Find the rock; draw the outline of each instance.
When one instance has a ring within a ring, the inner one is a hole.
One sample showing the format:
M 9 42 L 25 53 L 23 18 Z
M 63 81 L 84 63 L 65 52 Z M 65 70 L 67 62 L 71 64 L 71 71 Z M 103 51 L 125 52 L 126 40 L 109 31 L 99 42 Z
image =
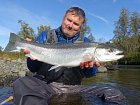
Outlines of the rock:
M 107 68 L 103 66 L 99 66 L 101 67 L 98 67 L 98 72 L 100 73 L 107 72 Z
M 17 78 L 25 76 L 27 71 L 28 71 L 26 64 L 26 62 L 20 62 L 13 60 L 8 60 L 0 59 L 0 86 L 11 86 L 12 84 Z
M 22 71 L 18 72 L 18 73 L 20 77 L 24 77 L 26 75 L 26 71 Z

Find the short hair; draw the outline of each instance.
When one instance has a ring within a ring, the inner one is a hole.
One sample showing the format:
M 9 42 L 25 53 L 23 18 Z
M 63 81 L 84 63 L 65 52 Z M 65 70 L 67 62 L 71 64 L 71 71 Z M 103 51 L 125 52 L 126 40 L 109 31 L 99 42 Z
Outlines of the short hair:
M 70 8 L 66 11 L 65 15 L 71 12 L 74 12 L 74 15 L 79 16 L 80 16 L 84 19 L 83 22 L 84 24 L 85 22 L 85 17 L 86 19 L 84 10 L 78 7 L 72 7 Z

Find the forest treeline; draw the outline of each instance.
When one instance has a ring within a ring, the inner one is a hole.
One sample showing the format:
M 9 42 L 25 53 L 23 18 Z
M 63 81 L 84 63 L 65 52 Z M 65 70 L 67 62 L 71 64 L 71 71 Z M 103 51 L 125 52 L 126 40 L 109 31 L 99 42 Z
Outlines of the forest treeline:
M 112 30 L 114 34 L 114 37 L 107 42 L 105 43 L 107 44 L 111 44 L 117 46 L 119 48 L 123 49 L 124 53 L 124 58 L 118 61 L 117 63 L 122 64 L 140 64 L 140 15 L 139 13 L 135 11 L 132 13 L 130 13 L 127 9 L 123 8 L 120 12 L 120 16 L 119 16 L 117 21 L 114 22 L 114 30 Z M 21 26 L 20 31 L 16 34 L 23 38 L 32 38 L 30 39 L 35 40 L 38 35 L 44 30 L 48 30 L 47 31 L 51 30 L 51 26 L 47 25 L 41 25 L 38 27 L 37 28 L 37 33 L 35 33 L 34 29 L 29 26 L 30 25 L 21 20 L 18 21 L 18 22 Z M 81 31 L 81 36 L 79 40 L 82 40 L 83 37 L 86 36 L 92 41 L 95 41 L 95 37 L 92 34 L 90 28 L 87 23 L 88 19 L 87 19 L 85 24 Z M 1 50 L 3 48 L 1 47 L 0 47 Z
M 140 64 L 140 15 L 136 12 L 131 13 L 126 9 L 122 9 L 118 20 L 115 22 L 114 37 L 110 40 L 112 44 L 116 45 L 118 47 L 123 49 L 124 51 L 124 55 L 125 55 L 123 59 L 119 60 L 119 63 L 122 64 Z

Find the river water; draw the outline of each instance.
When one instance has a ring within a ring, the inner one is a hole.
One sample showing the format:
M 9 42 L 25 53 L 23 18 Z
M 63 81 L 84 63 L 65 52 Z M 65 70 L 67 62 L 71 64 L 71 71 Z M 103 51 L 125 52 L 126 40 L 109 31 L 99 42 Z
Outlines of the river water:
M 127 100 L 127 101 L 129 104 L 130 105 L 140 105 L 140 66 L 126 66 L 122 65 L 122 66 L 115 67 L 120 70 L 111 70 L 106 73 L 98 73 L 97 76 L 92 78 L 86 79 L 84 81 L 85 84 L 90 84 L 96 82 L 102 82 L 113 85 L 114 86 L 120 89 L 121 92 L 126 96 Z
M 140 105 L 140 66 L 121 66 L 117 67 L 120 70 L 111 70 L 106 73 L 98 73 L 97 76 L 91 77 L 93 78 L 85 79 L 83 80 L 83 84 L 87 84 L 85 85 L 91 84 L 97 82 L 99 82 L 115 86 L 116 87 L 123 93 L 126 98 L 129 105 Z M 8 97 L 13 94 L 12 91 L 12 89 L 8 87 L 0 87 L 0 102 Z M 65 104 L 62 105 L 77 105 L 75 104 L 70 104 L 65 103 Z M 12 101 L 11 103 L 4 104 L 7 105 L 12 105 Z M 88 105 L 86 104 L 80 104 L 83 105 Z M 91 105 L 95 105 L 95 104 L 89 104 Z M 99 105 L 97 103 L 96 105 Z

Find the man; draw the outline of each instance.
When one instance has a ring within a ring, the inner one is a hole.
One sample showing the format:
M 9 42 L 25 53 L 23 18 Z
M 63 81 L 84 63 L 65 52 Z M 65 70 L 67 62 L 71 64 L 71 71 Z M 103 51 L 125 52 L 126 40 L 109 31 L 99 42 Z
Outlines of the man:
M 36 73 L 33 77 L 24 77 L 17 80 L 14 84 L 14 103 L 17 105 L 47 105 L 48 100 L 52 95 L 60 93 L 77 93 L 81 92 L 81 93 L 89 91 L 88 88 L 86 88 L 81 85 L 80 86 L 82 78 L 86 77 L 90 77 L 96 74 L 96 67 L 93 65 L 99 66 L 101 65 L 97 62 L 91 62 L 93 61 L 87 62 L 81 62 L 80 66 L 78 67 L 69 68 L 63 67 L 58 71 L 57 72 L 54 70 L 48 71 L 53 65 L 48 64 L 38 61 L 33 58 L 28 58 L 27 60 L 27 64 L 28 68 L 31 72 Z M 81 8 L 77 7 L 73 7 L 67 10 L 62 22 L 61 26 L 53 31 L 50 35 L 49 32 L 43 31 L 37 39 L 37 42 L 43 44 L 47 42 L 52 43 L 58 42 L 63 44 L 65 43 L 69 43 L 69 44 L 73 43 L 78 39 L 80 35 L 80 31 L 83 26 L 85 22 L 85 14 L 83 10 Z M 27 50 L 23 51 L 26 53 L 30 53 L 31 52 Z

